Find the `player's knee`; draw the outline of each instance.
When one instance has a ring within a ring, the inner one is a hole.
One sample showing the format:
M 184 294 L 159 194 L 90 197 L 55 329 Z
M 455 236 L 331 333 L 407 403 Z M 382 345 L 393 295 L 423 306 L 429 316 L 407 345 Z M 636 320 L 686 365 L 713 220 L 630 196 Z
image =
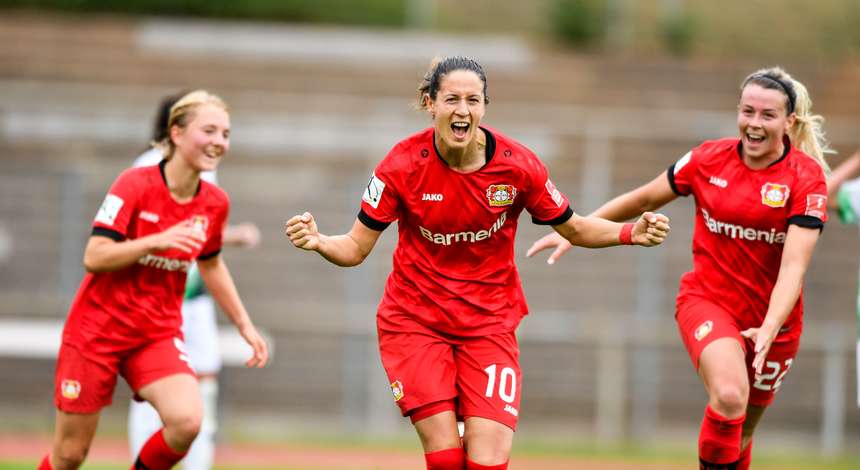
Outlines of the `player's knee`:
M 54 449 L 53 457 L 57 466 L 57 470 L 74 470 L 79 468 L 85 460 L 89 450 L 89 446 L 72 443 L 64 443 Z
M 734 384 L 723 384 L 712 388 L 711 405 L 715 411 L 728 418 L 736 418 L 742 416 L 746 411 L 748 399 L 748 391 L 742 386 Z
M 189 445 L 196 437 L 200 431 L 202 423 L 202 413 L 196 412 L 190 412 L 171 417 L 165 421 L 165 429 L 169 431 L 171 435 L 175 436 L 179 440 Z

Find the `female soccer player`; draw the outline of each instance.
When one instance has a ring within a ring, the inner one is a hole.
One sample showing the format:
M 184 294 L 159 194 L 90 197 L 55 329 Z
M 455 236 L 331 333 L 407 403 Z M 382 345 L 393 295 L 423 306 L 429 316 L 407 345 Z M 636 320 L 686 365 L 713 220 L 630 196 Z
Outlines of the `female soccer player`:
M 202 406 L 197 380 L 189 364 L 182 340 L 180 311 L 187 271 L 195 259 L 203 281 L 255 353 L 247 362 L 248 367 L 263 367 L 268 359 L 268 347 L 254 326 L 239 297 L 229 271 L 219 255 L 229 202 L 225 192 L 200 178 L 201 172 L 214 170 L 229 148 L 230 123 L 227 108 L 220 98 L 201 90 L 189 93 L 171 108 L 165 160 L 160 165 L 126 170 L 114 182 L 96 216 L 84 256 L 86 274 L 71 307 L 63 334 L 55 380 L 56 425 L 52 451 L 42 460 L 39 469 L 76 469 L 82 464 L 95 433 L 101 409 L 110 404 L 117 376 L 121 374 L 138 397 L 153 404 L 165 426 L 147 441 L 132 468 L 158 470 L 169 469 L 182 458 L 200 429 Z
M 214 301 L 205 288 L 196 265 L 192 265 L 187 273 L 185 293 L 181 309 L 183 338 L 189 363 L 197 375 L 203 409 L 200 431 L 180 464 L 183 470 L 210 470 L 213 466 L 217 425 L 217 408 L 218 388 L 217 375 L 221 368 L 221 359 L 218 344 L 218 331 Z M 128 421 L 128 437 L 132 458 L 136 458 L 146 441 L 162 427 L 161 419 L 155 409 L 148 402 L 131 400 Z M 157 143 L 164 141 L 168 135 L 168 122 L 172 106 L 188 92 L 165 96 L 159 105 L 154 122 L 152 142 L 156 143 L 134 160 L 133 167 L 157 165 L 164 159 L 164 152 Z M 222 239 L 222 246 L 255 247 L 260 239 L 259 229 L 252 223 L 247 222 L 239 224 L 226 226 Z M 217 171 L 204 171 L 199 175 L 202 180 L 217 185 Z
M 679 196 L 694 195 L 696 208 L 693 248 L 693 270 L 683 276 L 676 304 L 676 319 L 683 342 L 709 396 L 699 436 L 700 469 L 749 469 L 753 431 L 781 385 L 797 353 L 802 326 L 801 284 L 826 217 L 825 153 L 821 116 L 811 114 L 811 101 L 805 87 L 778 67 L 753 72 L 742 83 L 737 118 L 740 137 L 705 142 L 686 154 L 653 181 L 605 203 L 593 215 L 613 220 L 625 220 L 642 211 L 657 209 Z M 568 242 L 551 234 L 537 241 L 527 253 L 528 257 L 546 248 L 556 248 L 549 260 L 551 264 L 569 248 Z
M 480 64 L 469 58 L 447 57 L 432 66 L 419 90 L 418 104 L 431 115 L 433 126 L 399 142 L 376 168 L 364 192 L 358 217 L 349 233 L 330 237 L 319 233 L 313 216 L 307 212 L 287 220 L 285 233 L 298 248 L 316 251 L 330 262 L 342 266 L 356 266 L 368 256 L 382 231 L 397 219 L 399 239 L 390 276 L 377 314 L 380 352 L 396 403 L 413 424 L 423 445 L 428 470 L 506 469 L 518 416 L 522 382 L 515 329 L 528 310 L 514 262 L 514 238 L 519 214 L 526 208 L 535 223 L 550 225 L 574 244 L 593 248 L 624 244 L 655 246 L 663 241 L 669 230 L 667 217 L 646 212 L 635 224 L 619 224 L 573 213 L 565 196 L 552 184 L 541 161 L 523 145 L 481 123 L 488 101 L 486 76 Z M 462 445 L 456 421 L 459 416 L 466 420 Z

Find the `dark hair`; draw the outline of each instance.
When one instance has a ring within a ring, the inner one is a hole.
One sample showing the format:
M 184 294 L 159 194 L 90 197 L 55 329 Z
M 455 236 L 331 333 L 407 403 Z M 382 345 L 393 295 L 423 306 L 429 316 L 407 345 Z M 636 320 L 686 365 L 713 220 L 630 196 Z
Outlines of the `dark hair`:
M 753 83 L 767 89 L 772 89 L 780 91 L 787 96 L 787 115 L 791 114 L 796 110 L 797 94 L 793 85 L 792 80 L 784 80 L 780 75 L 776 68 L 773 68 L 751 74 L 743 82 L 741 88 L 745 88 L 749 83 Z
M 162 142 L 167 138 L 169 133 L 168 128 L 169 117 L 172 106 L 189 92 L 185 90 L 177 93 L 165 96 L 160 101 L 153 123 L 152 142 Z
M 436 58 L 432 61 L 429 69 L 425 75 L 418 89 L 418 107 L 422 109 L 426 107 L 425 96 L 429 96 L 430 100 L 435 100 L 442 80 L 446 75 L 454 71 L 461 70 L 474 72 L 483 83 L 484 104 L 489 104 L 489 97 L 487 94 L 487 79 L 483 67 L 475 60 L 467 57 L 459 56 L 450 56 L 443 58 Z

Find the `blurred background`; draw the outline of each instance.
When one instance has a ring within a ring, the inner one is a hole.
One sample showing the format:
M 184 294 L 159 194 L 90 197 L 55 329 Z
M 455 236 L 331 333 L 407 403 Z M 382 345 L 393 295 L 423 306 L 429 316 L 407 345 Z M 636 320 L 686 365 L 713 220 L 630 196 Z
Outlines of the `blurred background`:
M 736 135 L 735 114 L 741 79 L 758 68 L 780 64 L 808 87 L 835 149 L 833 166 L 860 147 L 860 7 L 855 0 L 749 0 L 741 3 L 688 0 L 317 0 L 175 1 L 153 0 L 0 0 L 0 323 L 20 341 L 0 344 L 0 436 L 49 435 L 53 425 L 53 359 L 38 342 L 41 332 L 12 330 L 8 324 L 59 325 L 82 276 L 81 258 L 91 221 L 112 180 L 146 147 L 159 98 L 180 89 L 205 88 L 222 96 L 232 108 L 232 150 L 220 168 L 219 181 L 232 197 L 232 222 L 253 221 L 263 230 L 259 248 L 223 252 L 250 313 L 275 341 L 275 359 L 265 371 L 228 367 L 221 373 L 221 442 L 270 441 L 347 436 L 418 443 L 408 421 L 399 416 L 377 354 L 374 312 L 390 267 L 397 229 L 388 229 L 367 262 L 354 269 L 341 269 L 291 247 L 281 233 L 285 219 L 310 209 L 325 233 L 344 233 L 353 223 L 367 177 L 393 144 L 431 122 L 412 105 L 418 83 L 434 55 L 471 55 L 486 67 L 491 101 L 484 122 L 519 140 L 539 154 L 577 212 L 586 214 L 611 197 L 651 179 L 702 140 Z M 531 311 L 519 330 L 524 381 L 518 441 L 603 446 L 675 447 L 692 454 L 706 397 L 677 335 L 673 314 L 679 276 L 691 267 L 692 200 L 679 199 L 664 210 L 673 219 L 671 240 L 658 249 L 573 250 L 555 266 L 523 255 L 530 244 L 547 231 L 522 218 L 517 245 L 518 263 Z M 855 356 L 858 255 L 858 227 L 840 225 L 835 215 L 825 230 L 805 282 L 806 325 L 800 354 L 756 436 L 757 453 L 799 452 L 860 462 Z M 129 390 L 120 382 L 113 405 L 104 412 L 99 434 L 123 437 Z

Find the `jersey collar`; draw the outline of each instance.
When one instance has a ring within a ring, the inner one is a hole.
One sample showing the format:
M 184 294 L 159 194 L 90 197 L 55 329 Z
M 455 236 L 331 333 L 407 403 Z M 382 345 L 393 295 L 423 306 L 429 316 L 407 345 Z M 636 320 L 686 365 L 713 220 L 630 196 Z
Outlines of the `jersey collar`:
M 777 164 L 785 159 L 791 151 L 792 148 L 790 139 L 788 135 L 784 135 L 783 138 L 784 149 L 783 153 L 780 158 L 770 163 L 767 168 L 771 167 Z M 739 140 L 736 146 L 736 152 L 741 161 L 743 161 L 742 148 L 742 142 L 743 141 Z
M 165 170 L 165 166 L 168 160 L 169 159 L 165 158 L 160 161 L 158 165 L 161 177 L 169 192 L 169 186 L 166 177 Z M 198 185 L 194 195 L 195 198 L 199 194 L 202 186 L 202 178 L 198 181 Z
M 496 140 L 493 134 L 486 128 L 479 126 L 479 129 L 484 132 L 486 137 L 485 156 L 485 164 L 476 171 L 479 171 L 488 165 L 495 155 L 496 145 Z M 440 161 L 447 166 L 447 164 L 440 154 L 435 142 L 435 130 L 431 138 L 435 154 Z

